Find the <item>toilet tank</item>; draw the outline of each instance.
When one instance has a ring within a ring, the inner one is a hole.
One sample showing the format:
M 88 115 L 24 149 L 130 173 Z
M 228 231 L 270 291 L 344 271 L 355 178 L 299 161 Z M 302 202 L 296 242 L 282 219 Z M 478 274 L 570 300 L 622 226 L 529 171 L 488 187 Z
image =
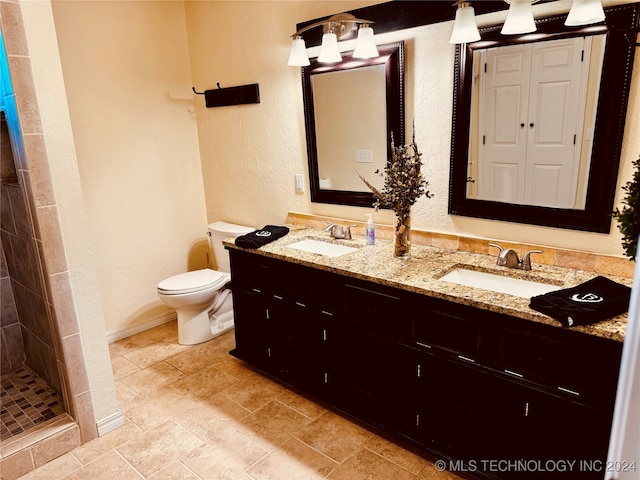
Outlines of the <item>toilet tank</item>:
M 255 231 L 256 228 L 218 221 L 208 225 L 208 233 L 210 246 L 216 261 L 218 271 L 225 272 L 229 272 L 230 268 L 228 251 L 224 249 L 223 240 L 231 237 L 235 238 L 241 235 Z

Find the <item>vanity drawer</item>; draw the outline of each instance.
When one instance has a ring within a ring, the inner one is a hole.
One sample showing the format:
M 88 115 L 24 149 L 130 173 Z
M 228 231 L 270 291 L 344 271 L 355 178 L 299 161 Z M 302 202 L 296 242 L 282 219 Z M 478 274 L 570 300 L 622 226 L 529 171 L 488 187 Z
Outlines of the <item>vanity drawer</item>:
M 593 401 L 605 408 L 613 407 L 622 349 L 622 344 L 614 341 L 585 335 L 577 332 L 567 332 L 554 327 L 542 328 L 533 328 L 542 326 L 533 325 L 528 328 L 505 326 L 502 334 L 501 357 L 501 366 L 506 373 L 537 382 L 546 387 L 583 400 Z
M 340 282 L 336 282 L 336 276 L 328 273 L 304 267 L 300 267 L 294 271 L 292 276 L 295 280 L 292 285 L 293 299 L 294 306 L 299 310 L 319 314 L 324 317 L 335 317 L 338 313 L 338 303 L 337 299 L 340 291 Z
M 230 250 L 230 257 L 232 272 L 232 289 L 237 290 L 243 290 L 257 296 L 267 299 L 272 299 L 276 301 L 291 300 L 290 269 L 288 265 L 255 255 L 233 250 Z
M 406 301 L 401 297 L 399 292 L 382 287 L 373 287 L 369 284 L 365 286 L 357 282 L 344 284 L 344 299 L 345 317 L 347 321 L 357 324 L 366 331 L 378 334 L 387 338 L 400 338 L 408 340 L 411 332 L 410 311 Z
M 453 354 L 463 360 L 474 362 L 479 359 L 482 342 L 481 323 L 476 312 L 464 306 L 442 300 L 429 298 L 419 302 L 414 314 L 413 325 L 413 340 L 416 345 L 425 348 L 432 348 L 443 349 Z

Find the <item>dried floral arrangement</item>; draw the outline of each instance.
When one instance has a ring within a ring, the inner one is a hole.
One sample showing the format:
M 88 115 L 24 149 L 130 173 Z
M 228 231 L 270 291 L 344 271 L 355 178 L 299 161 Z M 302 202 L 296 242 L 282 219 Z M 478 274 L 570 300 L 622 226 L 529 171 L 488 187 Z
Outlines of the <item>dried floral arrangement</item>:
M 376 200 L 373 205 L 376 209 L 383 208 L 391 208 L 399 218 L 407 217 L 410 213 L 411 206 L 423 195 L 430 199 L 433 195 L 428 189 L 428 184 L 421 171 L 422 163 L 421 159 L 422 155 L 415 141 L 415 127 L 411 144 L 396 147 L 391 133 L 391 158 L 387 160 L 384 172 L 378 171 L 374 172 L 384 178 L 384 186 L 380 191 L 364 178 L 361 174 L 357 172 L 359 177 L 373 193 Z

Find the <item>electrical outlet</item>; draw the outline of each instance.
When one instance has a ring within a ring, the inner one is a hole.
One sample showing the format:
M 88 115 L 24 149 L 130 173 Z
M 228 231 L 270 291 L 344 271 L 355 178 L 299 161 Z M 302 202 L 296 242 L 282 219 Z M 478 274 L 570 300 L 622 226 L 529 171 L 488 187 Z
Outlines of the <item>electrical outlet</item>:
M 360 163 L 373 163 L 373 150 L 369 149 L 355 149 L 355 162 Z
M 304 181 L 303 174 L 295 174 L 295 187 L 296 193 L 304 193 Z

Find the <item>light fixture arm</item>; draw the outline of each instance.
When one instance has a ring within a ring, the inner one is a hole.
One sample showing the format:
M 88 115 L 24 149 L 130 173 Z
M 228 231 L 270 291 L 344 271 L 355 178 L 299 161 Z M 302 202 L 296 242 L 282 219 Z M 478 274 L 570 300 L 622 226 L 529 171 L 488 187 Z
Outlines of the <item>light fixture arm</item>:
M 328 19 L 316 22 L 301 29 L 289 37 L 294 38 L 301 36 L 305 32 L 316 27 L 324 26 L 325 33 L 330 32 L 335 33 L 339 41 L 348 35 L 355 29 L 356 25 L 361 24 L 366 27 L 367 26 L 376 23 L 372 21 L 363 19 L 359 19 L 348 13 L 341 13 L 332 16 Z

